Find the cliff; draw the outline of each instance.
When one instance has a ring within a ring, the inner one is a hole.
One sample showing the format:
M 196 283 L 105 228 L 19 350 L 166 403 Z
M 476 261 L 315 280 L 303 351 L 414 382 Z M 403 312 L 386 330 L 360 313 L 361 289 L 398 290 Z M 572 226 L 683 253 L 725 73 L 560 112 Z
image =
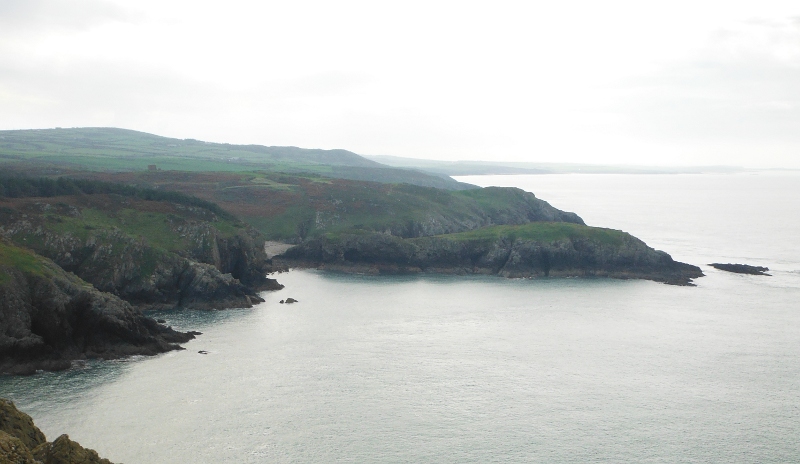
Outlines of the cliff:
M 31 374 L 38 370 L 58 370 L 68 368 L 73 360 L 93 358 L 111 359 L 133 355 L 152 355 L 182 348 L 176 344 L 195 338 L 191 333 L 178 332 L 144 316 L 128 303 L 111 294 L 102 292 L 76 276 L 66 272 L 52 262 L 29 251 L 0 241 L 0 373 Z
M 464 233 L 419 238 L 408 240 L 384 234 L 338 234 L 309 240 L 286 251 L 280 258 L 287 265 L 310 266 L 349 272 L 394 273 L 432 272 L 456 274 L 483 274 L 510 277 L 548 277 L 598 276 L 626 279 L 645 279 L 677 285 L 691 285 L 691 280 L 703 275 L 698 267 L 674 261 L 667 253 L 650 248 L 642 241 L 624 232 L 569 223 L 553 223 L 540 222 L 516 226 L 495 226 Z
M 0 235 L 17 244 L 31 249 L 105 292 L 111 293 L 142 309 L 163 309 L 177 307 L 200 309 L 219 309 L 235 307 L 250 307 L 261 300 L 258 291 L 283 288 L 275 281 L 265 277 L 269 269 L 263 249 L 263 238 L 253 229 L 235 220 L 224 218 L 207 209 L 162 201 L 147 201 L 116 195 L 95 194 L 41 198 L 6 200 L 7 207 L 0 209 Z
M 52 442 L 47 442 L 45 436 L 39 428 L 35 426 L 30 416 L 18 410 L 12 401 L 0 398 L 0 462 L 19 464 L 112 464 L 109 460 L 100 458 L 96 451 L 82 447 L 79 443 L 72 441 L 65 433 Z

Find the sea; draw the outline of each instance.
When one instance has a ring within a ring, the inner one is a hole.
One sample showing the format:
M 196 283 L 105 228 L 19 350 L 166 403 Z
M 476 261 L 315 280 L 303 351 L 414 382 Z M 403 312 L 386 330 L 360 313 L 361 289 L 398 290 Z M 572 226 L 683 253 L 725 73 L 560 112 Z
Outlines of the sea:
M 800 463 L 800 172 L 763 171 L 730 174 L 471 176 L 458 179 L 482 186 L 512 186 L 531 191 L 557 208 L 578 213 L 588 225 L 624 230 L 680 260 L 700 266 L 706 276 L 696 280 L 696 287 L 671 286 L 648 281 L 595 278 L 508 279 L 486 276 L 369 276 L 296 269 L 276 276 L 286 289 L 262 294 L 267 301 L 253 308 L 212 312 L 178 311 L 155 313 L 177 329 L 204 332 L 183 351 L 116 361 L 91 361 L 64 372 L 0 378 L 0 397 L 9 398 L 30 415 L 51 441 L 63 433 L 117 463 L 331 463 L 335 462 L 446 463 Z M 768 266 L 771 276 L 736 275 L 707 266 L 714 261 Z M 290 305 L 278 302 L 289 297 L 300 301 Z

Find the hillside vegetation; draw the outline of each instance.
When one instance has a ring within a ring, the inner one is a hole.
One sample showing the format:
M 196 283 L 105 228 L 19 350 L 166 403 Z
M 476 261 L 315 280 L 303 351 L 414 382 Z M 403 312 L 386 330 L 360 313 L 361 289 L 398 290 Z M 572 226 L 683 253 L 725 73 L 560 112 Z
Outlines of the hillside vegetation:
M 334 178 L 396 183 L 405 183 L 455 190 L 476 187 L 454 181 L 448 176 L 386 166 L 345 150 L 304 149 L 295 147 L 274 147 L 203 142 L 198 140 L 168 138 L 130 130 L 111 128 L 75 128 L 34 130 L 0 131 L 0 163 L 11 165 L 26 165 L 110 172 L 147 170 L 151 165 L 161 170 L 207 172 L 242 172 L 258 170 L 289 173 L 308 173 Z
M 576 214 L 558 210 L 532 194 L 515 188 L 489 188 L 454 191 L 404 184 L 393 184 L 334 179 L 311 175 L 293 175 L 264 172 L 236 173 L 208 173 L 172 171 L 109 173 L 61 171 L 58 175 L 84 179 L 100 180 L 134 190 L 129 194 L 143 198 L 159 198 L 155 193 L 172 191 L 204 201 L 203 208 L 213 208 L 206 203 L 212 203 L 242 220 L 263 234 L 266 239 L 297 243 L 305 239 L 323 234 L 357 230 L 382 232 L 406 238 L 466 231 L 490 225 L 507 224 L 522 224 L 534 221 L 546 221 L 584 223 Z M 181 197 L 173 200 L 186 203 Z

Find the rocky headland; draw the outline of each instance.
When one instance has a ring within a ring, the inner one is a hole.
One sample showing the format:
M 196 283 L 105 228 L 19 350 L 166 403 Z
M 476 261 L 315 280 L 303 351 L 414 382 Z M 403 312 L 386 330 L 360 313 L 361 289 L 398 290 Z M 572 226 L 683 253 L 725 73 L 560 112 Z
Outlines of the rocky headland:
M 194 334 L 178 332 L 158 323 L 115 295 L 100 291 L 78 277 L 65 271 L 51 261 L 27 250 L 0 241 L 0 373 L 31 374 L 39 370 L 62 370 L 70 367 L 73 361 L 93 358 L 111 359 L 134 355 L 153 355 L 182 348 L 178 345 L 194 338 Z
M 63 434 L 52 442 L 48 442 L 40 429 L 36 427 L 31 417 L 17 409 L 13 402 L 0 398 L 0 462 L 12 464 L 112 464 L 109 460 L 101 458 L 96 451 L 83 447 L 77 442 L 70 440 L 69 435 Z
M 456 274 L 481 274 L 520 278 L 593 276 L 626 279 L 644 279 L 676 285 L 692 285 L 692 280 L 703 275 L 699 267 L 674 261 L 667 253 L 650 248 L 644 242 L 624 232 L 569 223 L 536 222 L 517 226 L 495 226 L 464 233 L 411 239 L 404 239 L 390 235 L 369 233 L 330 235 L 309 240 L 290 249 L 276 259 L 288 266 L 309 267 L 357 273 L 411 273 L 426 272 Z
M 148 201 L 112 194 L 63 196 L 50 198 L 24 198 L 7 201 L 7 206 L 0 208 L 0 236 L 52 260 L 63 269 L 72 272 L 101 291 L 113 294 L 143 310 L 180 308 L 203 309 L 219 309 L 249 307 L 263 300 L 258 295 L 259 291 L 283 288 L 275 280 L 265 277 L 270 268 L 263 247 L 264 240 L 254 229 L 204 208 L 163 201 Z

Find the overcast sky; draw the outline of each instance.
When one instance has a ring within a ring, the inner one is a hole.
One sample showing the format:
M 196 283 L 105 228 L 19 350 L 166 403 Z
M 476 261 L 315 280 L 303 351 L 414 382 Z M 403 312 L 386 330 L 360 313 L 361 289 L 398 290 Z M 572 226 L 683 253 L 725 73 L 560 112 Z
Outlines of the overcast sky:
M 0 129 L 99 126 L 123 127 L 167 136 L 221 142 L 348 149 L 361 154 L 440 159 L 476 159 L 516 161 L 694 165 L 725 164 L 758 167 L 800 167 L 800 1 L 578 1 L 506 2 L 366 1 L 0 0 Z

